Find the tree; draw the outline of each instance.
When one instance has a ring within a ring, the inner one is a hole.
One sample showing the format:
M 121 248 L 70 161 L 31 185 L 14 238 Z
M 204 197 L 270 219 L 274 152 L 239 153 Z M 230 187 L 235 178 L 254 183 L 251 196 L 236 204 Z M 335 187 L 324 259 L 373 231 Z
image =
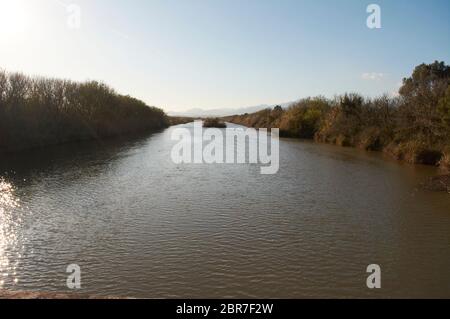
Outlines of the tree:
M 283 110 L 283 109 L 280 105 L 276 105 L 278 106 L 275 106 L 274 111 L 278 112 L 282 112 Z
M 422 94 L 426 94 L 433 93 L 437 95 L 442 95 L 450 83 L 450 67 L 443 62 L 436 61 L 431 64 L 422 64 L 416 67 L 411 77 L 403 79 L 403 85 L 399 91 L 400 95 L 404 97 L 416 97 Z
M 441 118 L 438 108 L 439 101 L 443 98 L 450 83 L 450 67 L 443 62 L 436 61 L 430 65 L 422 64 L 416 67 L 411 77 L 404 79 L 403 84 L 399 92 L 402 100 L 399 110 L 398 117 L 397 138 L 401 141 L 407 141 L 414 140 L 426 145 L 433 146 L 442 141 L 442 137 L 448 133 Z

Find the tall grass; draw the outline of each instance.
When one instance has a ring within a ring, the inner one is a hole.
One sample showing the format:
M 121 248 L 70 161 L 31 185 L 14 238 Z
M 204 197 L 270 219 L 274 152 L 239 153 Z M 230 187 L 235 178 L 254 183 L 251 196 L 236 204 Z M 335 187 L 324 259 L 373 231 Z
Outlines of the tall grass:
M 29 77 L 19 73 L 9 73 L 0 70 L 0 151 L 16 150 L 81 140 L 97 139 L 119 135 L 160 129 L 168 125 L 168 118 L 161 109 L 147 106 L 144 102 L 131 97 L 118 94 L 105 84 L 94 81 L 82 83 L 65 80 L 37 77 Z

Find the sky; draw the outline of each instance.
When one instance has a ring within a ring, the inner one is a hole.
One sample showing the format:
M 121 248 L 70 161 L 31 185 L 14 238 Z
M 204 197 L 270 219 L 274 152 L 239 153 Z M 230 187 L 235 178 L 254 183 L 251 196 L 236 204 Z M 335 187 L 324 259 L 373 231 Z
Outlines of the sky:
M 97 80 L 105 82 L 122 94 L 128 94 L 169 112 L 200 108 L 206 109 L 246 107 L 262 104 L 278 104 L 318 95 L 329 97 L 346 92 L 358 92 L 369 97 L 385 94 L 395 94 L 401 84 L 402 78 L 409 76 L 416 65 L 440 60 L 450 64 L 450 0 L 179 0 L 0 0 L 0 68 L 35 75 L 70 79 L 78 81 Z M 369 4 L 378 4 L 381 9 L 381 29 L 369 29 L 366 22 L 369 15 L 366 10 Z

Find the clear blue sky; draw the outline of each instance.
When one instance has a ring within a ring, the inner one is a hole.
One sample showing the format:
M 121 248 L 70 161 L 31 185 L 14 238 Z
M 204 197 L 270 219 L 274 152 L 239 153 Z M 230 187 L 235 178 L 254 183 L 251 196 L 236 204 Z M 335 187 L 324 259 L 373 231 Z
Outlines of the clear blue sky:
M 450 1 L 442 0 L 231 0 L 0 0 L 0 67 L 8 70 L 77 80 L 96 79 L 106 82 L 122 93 L 132 95 L 169 111 L 200 107 L 205 109 L 281 103 L 312 95 L 330 96 L 348 91 L 354 91 L 369 96 L 395 92 L 402 78 L 410 74 L 415 65 L 440 59 L 450 64 Z M 371 30 L 366 27 L 366 6 L 372 3 L 380 4 L 382 11 L 382 30 Z M 81 9 L 81 29 L 68 29 L 66 4 L 77 3 Z

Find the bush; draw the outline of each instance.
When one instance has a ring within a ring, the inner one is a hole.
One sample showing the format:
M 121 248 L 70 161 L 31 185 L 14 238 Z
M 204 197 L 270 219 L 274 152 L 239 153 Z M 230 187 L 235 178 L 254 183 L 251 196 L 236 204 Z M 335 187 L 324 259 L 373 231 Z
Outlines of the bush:
M 274 121 L 279 124 L 280 133 L 284 136 L 306 138 L 313 138 L 319 129 L 324 115 L 330 109 L 329 103 L 325 98 L 318 97 L 312 98 L 304 99 L 292 105 L 284 112 L 279 114 L 280 118 L 279 121 Z

